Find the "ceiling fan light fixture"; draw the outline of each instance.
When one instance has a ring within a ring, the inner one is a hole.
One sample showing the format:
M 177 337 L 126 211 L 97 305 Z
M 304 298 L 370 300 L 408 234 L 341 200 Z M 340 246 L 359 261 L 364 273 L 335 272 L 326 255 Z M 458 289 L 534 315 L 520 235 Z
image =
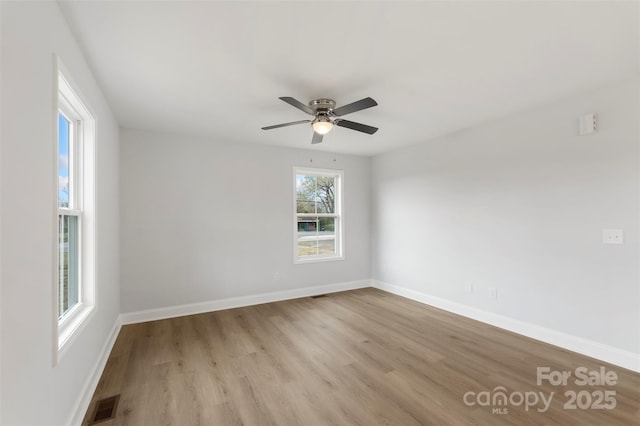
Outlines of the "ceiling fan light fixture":
M 316 120 L 313 121 L 312 126 L 314 131 L 319 134 L 324 135 L 331 131 L 333 127 L 333 123 L 326 117 L 319 116 Z

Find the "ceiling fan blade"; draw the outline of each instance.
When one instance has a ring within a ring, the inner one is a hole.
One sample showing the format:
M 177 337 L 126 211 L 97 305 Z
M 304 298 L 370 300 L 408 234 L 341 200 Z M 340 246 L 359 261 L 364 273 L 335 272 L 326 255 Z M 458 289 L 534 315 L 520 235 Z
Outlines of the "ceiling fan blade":
M 333 110 L 334 116 L 341 116 L 361 110 L 372 107 L 378 105 L 374 99 L 368 97 L 358 101 L 342 106 Z
M 299 121 L 291 122 L 263 127 L 261 128 L 264 130 L 268 130 L 283 127 L 295 125 L 305 123 L 309 123 L 312 121 L 310 120 L 301 120 Z
M 378 128 L 359 123 L 347 120 L 341 119 L 337 119 L 333 122 L 338 126 L 343 127 L 362 132 L 369 134 L 374 134 L 378 129 Z
M 290 97 L 279 97 L 281 100 L 297 108 L 310 115 L 315 115 L 314 111 L 308 106 L 299 101 L 294 98 Z
M 318 133 L 314 131 L 313 133 L 312 144 L 316 144 L 321 143 L 323 139 L 323 135 Z

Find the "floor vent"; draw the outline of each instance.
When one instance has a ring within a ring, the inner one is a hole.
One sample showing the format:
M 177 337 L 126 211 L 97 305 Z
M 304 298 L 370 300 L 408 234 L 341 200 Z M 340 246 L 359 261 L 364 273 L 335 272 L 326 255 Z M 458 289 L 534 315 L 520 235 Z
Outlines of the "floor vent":
M 313 299 L 319 298 L 326 297 L 328 296 L 326 294 L 322 294 L 320 295 L 315 295 L 310 297 Z
M 91 425 L 112 419 L 115 417 L 116 411 L 120 395 L 114 396 L 97 401 L 95 409 L 89 424 Z

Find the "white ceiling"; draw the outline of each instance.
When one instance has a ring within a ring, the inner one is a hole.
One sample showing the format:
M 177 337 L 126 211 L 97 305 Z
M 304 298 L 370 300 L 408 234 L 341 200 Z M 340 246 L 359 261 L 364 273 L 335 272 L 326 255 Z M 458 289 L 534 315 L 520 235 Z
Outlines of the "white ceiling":
M 232 143 L 256 143 L 367 155 L 373 155 L 461 129 L 582 90 L 639 73 L 638 2 L 343 2 L 97 1 L 60 2 L 61 7 L 122 127 L 201 136 Z M 308 124 L 264 131 L 263 126 L 309 118 L 304 113 L 279 100 L 278 96 L 292 96 L 305 103 L 314 98 L 331 97 L 342 105 L 371 95 L 380 106 L 348 115 L 346 119 L 380 127 L 373 136 L 342 128 L 326 136 L 324 144 L 310 146 L 311 130 Z

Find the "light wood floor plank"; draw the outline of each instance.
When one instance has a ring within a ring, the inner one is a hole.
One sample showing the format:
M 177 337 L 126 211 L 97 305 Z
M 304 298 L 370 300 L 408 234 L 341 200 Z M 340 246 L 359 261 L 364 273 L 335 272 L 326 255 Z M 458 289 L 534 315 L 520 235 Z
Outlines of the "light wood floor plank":
M 409 300 L 374 289 L 363 289 L 313 298 L 306 298 L 125 326 L 121 330 L 105 368 L 84 422 L 87 426 L 96 401 L 120 393 L 120 402 L 115 418 L 100 424 L 104 426 L 219 425 L 629 425 L 640 425 L 640 374 L 636 373 Z M 571 378 L 566 385 L 536 384 L 536 369 L 539 365 L 563 372 L 583 366 L 595 371 L 602 367 L 619 375 L 616 386 L 577 386 Z M 538 412 L 542 404 L 527 409 L 521 405 L 492 406 L 466 405 L 463 399 L 466 392 L 491 392 L 502 386 L 508 392 L 536 392 L 554 396 L 547 412 Z M 612 410 L 565 409 L 566 391 L 615 391 L 616 408 Z M 508 414 L 497 414 L 492 408 L 508 408 Z

